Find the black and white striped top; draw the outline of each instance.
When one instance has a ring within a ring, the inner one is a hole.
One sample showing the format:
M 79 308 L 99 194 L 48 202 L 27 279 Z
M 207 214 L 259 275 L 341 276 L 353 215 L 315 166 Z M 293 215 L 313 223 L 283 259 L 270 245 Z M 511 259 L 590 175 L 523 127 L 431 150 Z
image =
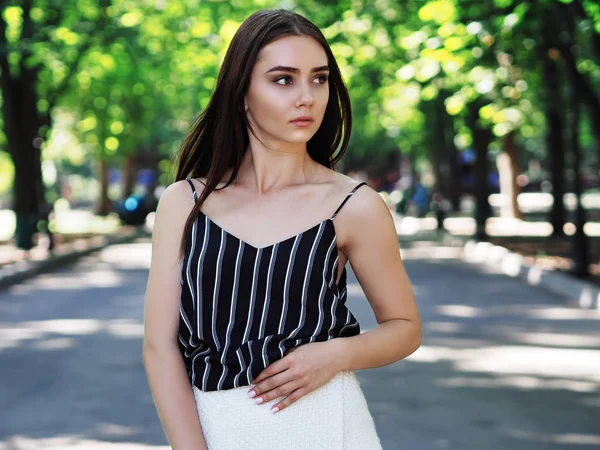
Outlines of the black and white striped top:
M 227 232 L 201 212 L 187 237 L 180 279 L 182 285 L 179 332 L 179 348 L 183 356 L 191 383 L 203 391 L 224 390 L 251 384 L 253 380 L 265 367 L 284 356 L 287 350 L 303 344 L 360 334 L 359 323 L 345 305 L 347 295 L 345 266 L 336 286 L 339 257 L 333 220 L 345 203 L 359 187 L 367 183 L 363 182 L 354 187 L 331 217 L 294 236 L 265 247 L 257 248 Z M 196 201 L 197 194 L 193 183 L 189 180 Z

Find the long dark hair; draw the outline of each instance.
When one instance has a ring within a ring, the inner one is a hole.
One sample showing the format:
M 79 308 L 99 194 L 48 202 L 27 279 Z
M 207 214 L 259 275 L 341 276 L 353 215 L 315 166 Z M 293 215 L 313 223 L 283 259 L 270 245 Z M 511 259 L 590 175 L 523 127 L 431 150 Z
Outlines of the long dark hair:
M 304 17 L 290 11 L 278 9 L 257 11 L 244 21 L 234 36 L 226 54 L 220 70 L 215 90 L 208 105 L 195 121 L 180 147 L 176 160 L 175 182 L 186 178 L 207 177 L 204 189 L 187 219 L 183 232 L 180 254 L 184 255 L 186 238 L 205 200 L 224 178 L 228 170 L 233 170 L 223 189 L 230 185 L 236 178 L 245 152 L 249 143 L 248 128 L 254 134 L 246 116 L 244 105 L 244 97 L 249 87 L 252 70 L 263 47 L 280 38 L 288 36 L 308 36 L 320 43 L 327 55 L 329 68 L 329 98 L 322 123 L 316 133 L 307 143 L 307 151 L 312 159 L 326 167 L 333 168 L 343 155 L 348 145 L 351 131 L 351 107 L 349 95 L 333 53 L 319 28 Z

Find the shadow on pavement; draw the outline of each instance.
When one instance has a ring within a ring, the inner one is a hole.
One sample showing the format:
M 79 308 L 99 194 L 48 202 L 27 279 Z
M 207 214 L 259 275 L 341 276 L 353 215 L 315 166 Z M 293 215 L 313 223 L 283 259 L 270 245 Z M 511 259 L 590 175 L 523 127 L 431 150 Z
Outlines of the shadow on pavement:
M 359 372 L 358 376 L 366 395 L 385 449 L 518 449 L 585 450 L 599 447 L 600 383 L 600 312 L 570 308 L 564 300 L 511 278 L 451 259 L 444 260 L 405 258 L 405 264 L 414 287 L 424 326 L 423 346 L 408 358 L 390 366 Z M 360 295 L 356 280 L 352 275 L 349 279 L 350 306 L 365 330 L 374 327 L 376 323 L 365 298 Z
M 473 449 L 586 450 L 600 447 L 600 382 L 600 313 L 572 308 L 560 298 L 483 267 L 467 265 L 448 256 L 444 259 L 426 258 L 406 256 L 405 263 L 415 291 L 424 326 L 424 344 L 414 355 L 393 365 L 357 372 L 366 396 L 385 450 Z M 14 286 L 0 294 L 0 358 L 1 376 L 0 449 L 147 449 L 168 446 L 155 411 L 141 358 L 143 305 L 150 246 L 146 243 L 114 246 L 72 268 L 39 277 L 27 283 Z M 354 275 L 349 271 L 349 306 L 366 331 L 377 324 Z
M 103 252 L 100 262 L 91 256 L 75 267 L 73 272 L 63 271 L 42 276 L 25 284 L 16 285 L 0 296 L 0 314 L 1 318 L 0 360 L 2 379 L 0 390 L 3 406 L 0 412 L 0 442 L 9 448 L 77 448 L 96 449 L 113 448 L 109 443 L 132 443 L 132 449 L 164 447 L 167 442 L 155 411 L 142 362 L 143 300 L 150 248 L 146 246 L 114 246 Z

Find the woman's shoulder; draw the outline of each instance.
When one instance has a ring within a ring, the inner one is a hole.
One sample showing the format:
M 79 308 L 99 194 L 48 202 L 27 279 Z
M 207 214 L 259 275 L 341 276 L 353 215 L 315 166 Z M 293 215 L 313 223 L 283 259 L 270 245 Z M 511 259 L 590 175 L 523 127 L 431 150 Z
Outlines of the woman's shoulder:
M 363 181 L 344 175 L 340 174 L 335 176 L 336 180 L 335 195 L 340 208 L 335 218 L 336 226 L 336 234 L 338 238 L 338 247 L 344 252 L 346 248 L 370 235 L 376 230 L 380 232 L 382 228 L 390 227 L 393 223 L 390 212 L 385 202 L 378 192 L 371 188 L 368 184 L 359 186 Z M 351 197 L 344 201 L 351 192 Z
M 188 204 L 193 205 L 194 201 L 193 194 L 195 189 L 196 195 L 200 195 L 203 185 L 196 180 L 183 179 L 172 183 L 173 184 L 168 185 L 161 196 L 160 200 L 166 203 Z M 192 185 L 189 185 L 191 181 Z
M 167 201 L 174 202 L 182 201 L 185 203 L 190 203 L 184 200 L 191 200 L 192 204 L 193 204 L 194 191 L 196 193 L 196 197 L 199 198 L 203 192 L 207 182 L 206 177 L 196 177 L 194 178 L 185 179 L 174 182 L 167 187 L 163 193 L 163 196 L 166 196 Z M 219 188 L 226 183 L 220 183 L 216 186 Z
M 387 206 L 381 195 L 367 184 L 358 187 L 363 181 L 337 172 L 334 176 L 336 180 L 335 185 L 336 196 L 343 198 L 352 193 L 351 199 L 345 203 L 342 209 L 344 215 L 350 219 L 354 219 L 363 218 L 367 216 L 373 216 L 381 218 L 386 215 L 390 214 Z
M 381 199 L 378 193 L 367 184 L 357 187 L 363 183 L 363 180 L 357 179 L 336 171 L 331 170 L 332 182 L 332 189 L 337 195 L 350 194 L 355 188 L 359 188 L 354 191 L 353 195 L 364 199 L 366 198 L 367 203 L 372 203 L 373 201 L 377 201 L 377 198 Z
M 184 223 L 193 207 L 195 202 L 192 188 L 189 181 L 184 179 L 174 182 L 166 187 L 160 197 L 156 212 L 156 217 L 168 222 L 173 225 L 180 222 Z M 193 183 L 196 189 L 198 197 L 202 191 L 198 191 L 198 183 Z

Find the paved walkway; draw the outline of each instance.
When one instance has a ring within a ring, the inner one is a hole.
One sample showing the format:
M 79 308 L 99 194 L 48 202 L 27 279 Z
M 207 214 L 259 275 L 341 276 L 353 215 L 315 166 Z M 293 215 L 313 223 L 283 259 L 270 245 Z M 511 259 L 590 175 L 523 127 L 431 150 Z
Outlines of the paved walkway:
M 358 373 L 385 449 L 589 450 L 600 447 L 600 312 L 568 308 L 561 299 L 507 277 L 452 259 L 454 250 L 424 249 L 405 253 L 405 262 L 415 289 L 424 324 L 425 343 L 412 357 L 393 365 Z M 0 450 L 62 449 L 132 450 L 168 448 L 152 403 L 141 359 L 143 299 L 151 245 L 147 242 L 112 246 L 95 256 L 84 257 L 75 267 L 44 275 L 0 291 Z M 349 278 L 349 304 L 366 330 L 375 325 L 370 309 L 354 277 Z

